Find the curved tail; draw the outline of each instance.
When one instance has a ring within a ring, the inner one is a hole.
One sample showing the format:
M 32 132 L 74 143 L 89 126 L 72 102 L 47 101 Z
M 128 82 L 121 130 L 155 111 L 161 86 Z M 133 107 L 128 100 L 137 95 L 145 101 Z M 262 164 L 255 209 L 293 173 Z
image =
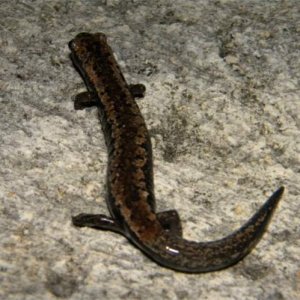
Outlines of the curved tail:
M 183 239 L 179 236 L 172 235 L 166 232 L 152 245 L 148 249 L 144 249 L 147 254 L 158 263 L 163 266 L 176 270 L 191 273 L 197 273 L 215 271 L 228 267 L 236 263 L 248 254 L 254 248 L 261 238 L 267 227 L 270 221 L 280 199 L 284 191 L 284 187 L 280 187 L 262 206 L 252 217 L 249 221 L 245 223 L 242 227 L 233 233 L 222 239 L 215 241 L 199 243 Z

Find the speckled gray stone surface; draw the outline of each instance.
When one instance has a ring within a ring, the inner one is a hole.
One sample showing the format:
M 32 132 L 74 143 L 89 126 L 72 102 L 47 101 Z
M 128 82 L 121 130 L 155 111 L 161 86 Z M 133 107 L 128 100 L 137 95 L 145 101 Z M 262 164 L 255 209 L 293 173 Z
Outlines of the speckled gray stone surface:
M 300 1 L 240 1 L 218 0 L 126 1 L 122 0 L 92 1 L 32 1 L 2 0 L 0 7 L 0 160 L 0 299 L 223 299 L 300 299 L 300 173 L 300 71 Z M 185 238 L 203 241 L 217 239 L 231 232 L 247 220 L 277 187 L 284 184 L 286 191 L 267 233 L 254 251 L 240 263 L 224 271 L 197 275 L 187 275 L 159 267 L 122 237 L 110 232 L 74 228 L 70 221 L 72 215 L 82 212 L 106 213 L 105 192 L 106 149 L 95 109 L 74 112 L 71 96 L 85 89 L 83 82 L 71 64 L 67 44 L 78 32 L 105 32 L 129 83 L 145 83 L 148 94 L 139 103 L 152 137 L 155 166 L 154 170 L 158 210 L 177 209 L 182 219 Z

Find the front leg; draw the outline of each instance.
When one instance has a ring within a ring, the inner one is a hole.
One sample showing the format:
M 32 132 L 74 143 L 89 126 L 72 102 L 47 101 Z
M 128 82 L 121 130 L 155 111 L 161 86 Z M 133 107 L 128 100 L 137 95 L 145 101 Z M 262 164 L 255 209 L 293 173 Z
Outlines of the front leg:
M 75 96 L 74 105 L 74 109 L 77 110 L 81 110 L 90 107 L 97 106 L 98 104 L 98 99 L 96 94 L 87 91 L 79 93 Z
M 146 88 L 143 84 L 130 84 L 129 87 L 129 89 L 131 93 L 134 98 L 143 98 L 145 94 Z
M 86 91 L 80 93 L 75 96 L 74 105 L 75 110 L 81 110 L 89 107 L 98 106 L 98 98 L 96 93 Z M 142 98 L 144 97 L 146 88 L 143 84 L 130 84 L 129 87 L 130 92 L 134 98 Z

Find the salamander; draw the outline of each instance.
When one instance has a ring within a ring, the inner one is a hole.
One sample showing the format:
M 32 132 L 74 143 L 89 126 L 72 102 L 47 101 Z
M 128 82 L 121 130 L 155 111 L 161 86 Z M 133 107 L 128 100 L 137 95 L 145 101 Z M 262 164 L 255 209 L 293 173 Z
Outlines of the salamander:
M 75 109 L 81 109 L 92 106 L 97 106 L 108 153 L 107 180 L 107 192 L 106 201 L 111 216 L 99 214 L 87 214 L 83 213 L 72 217 L 73 225 L 80 227 L 89 227 L 102 230 L 111 230 L 124 236 L 150 258 L 161 266 L 178 271 L 190 273 L 199 273 L 220 270 L 235 264 L 247 255 L 257 244 L 265 231 L 285 188 L 281 186 L 240 229 L 221 239 L 207 242 L 197 242 L 183 239 L 180 218 L 176 210 L 172 210 L 161 212 L 156 212 L 153 178 L 153 168 L 151 140 L 143 117 L 134 98 L 144 95 L 144 85 L 128 85 L 117 63 L 104 33 L 79 33 L 69 44 L 72 62 L 81 75 L 87 87 L 87 91 L 76 96 L 74 103 Z

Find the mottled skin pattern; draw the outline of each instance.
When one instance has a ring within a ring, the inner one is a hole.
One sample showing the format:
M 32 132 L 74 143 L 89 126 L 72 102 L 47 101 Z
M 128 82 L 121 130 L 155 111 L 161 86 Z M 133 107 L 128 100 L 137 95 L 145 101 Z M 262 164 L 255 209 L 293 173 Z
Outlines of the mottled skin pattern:
M 107 188 L 107 202 L 111 216 L 83 214 L 73 217 L 73 224 L 80 227 L 84 226 L 115 231 L 126 237 L 149 257 L 161 265 L 182 272 L 196 273 L 220 270 L 236 263 L 251 251 L 261 238 L 283 193 L 284 187 L 279 188 L 247 223 L 238 230 L 225 238 L 216 241 L 201 243 L 186 240 L 182 238 L 182 231 L 179 216 L 175 210 L 157 213 L 155 209 L 155 199 L 153 189 L 152 152 L 149 134 L 144 120 L 134 98 L 143 94 L 143 86 L 139 85 L 129 86 L 126 82 L 103 33 L 92 34 L 86 33 L 80 33 L 69 43 L 72 61 L 82 76 L 89 91 L 79 94 L 75 100 L 75 108 L 80 109 L 94 105 L 98 106 L 100 118 L 108 151 Z

